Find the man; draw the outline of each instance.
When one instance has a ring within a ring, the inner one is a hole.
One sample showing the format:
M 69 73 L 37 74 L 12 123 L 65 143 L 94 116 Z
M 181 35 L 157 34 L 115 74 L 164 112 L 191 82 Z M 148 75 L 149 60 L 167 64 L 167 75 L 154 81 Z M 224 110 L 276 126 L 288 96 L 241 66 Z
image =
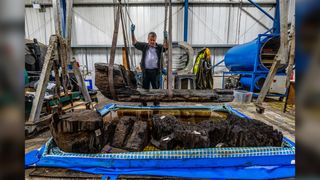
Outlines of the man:
M 164 37 L 165 41 L 163 45 L 159 44 L 156 43 L 157 36 L 155 32 L 150 32 L 148 35 L 148 43 L 140 42 L 137 41 L 135 37 L 134 30 L 135 32 L 135 25 L 133 24 L 131 25 L 132 39 L 132 43 L 134 47 L 141 51 L 142 51 L 142 57 L 140 65 L 142 71 L 143 77 L 142 75 L 143 82 L 142 82 L 144 90 L 145 89 L 150 89 L 150 85 L 151 83 L 153 89 L 159 89 L 160 85 L 160 73 L 162 70 L 162 65 L 161 58 L 162 52 L 164 52 L 167 48 L 167 32 L 164 32 Z M 159 102 L 154 102 L 154 106 L 159 105 Z M 145 106 L 148 104 L 144 102 L 143 105 Z

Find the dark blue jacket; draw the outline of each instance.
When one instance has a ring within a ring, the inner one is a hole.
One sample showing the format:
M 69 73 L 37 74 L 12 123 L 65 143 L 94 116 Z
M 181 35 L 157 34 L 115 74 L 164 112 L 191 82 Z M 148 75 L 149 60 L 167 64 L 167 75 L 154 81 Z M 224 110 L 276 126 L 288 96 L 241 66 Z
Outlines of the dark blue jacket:
M 145 62 L 146 54 L 149 48 L 149 47 L 148 43 L 142 42 L 138 42 L 134 44 L 134 47 L 137 48 L 137 49 L 142 51 L 142 56 L 140 64 L 142 72 L 143 71 L 145 70 Z M 164 53 L 165 49 L 165 48 L 162 47 L 164 46 L 160 44 L 156 44 L 156 50 L 158 58 L 158 68 L 160 73 L 161 70 L 163 65 L 161 61 L 161 54 L 162 56 L 161 49 Z

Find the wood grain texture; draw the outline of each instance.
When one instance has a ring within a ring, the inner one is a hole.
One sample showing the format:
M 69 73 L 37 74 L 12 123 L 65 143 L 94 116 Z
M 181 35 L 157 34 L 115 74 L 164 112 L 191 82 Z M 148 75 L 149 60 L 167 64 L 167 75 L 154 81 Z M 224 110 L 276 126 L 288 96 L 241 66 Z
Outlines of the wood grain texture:
M 148 90 L 142 89 L 137 89 L 136 81 L 134 75 L 131 71 L 127 71 L 122 65 L 114 65 L 113 70 L 113 83 L 117 97 L 117 101 L 128 102 L 150 102 L 154 101 L 163 102 L 229 102 L 233 100 L 233 90 L 212 89 L 214 90 L 199 90 L 177 89 L 172 90 L 174 96 L 170 97 L 167 90 L 163 89 L 152 89 Z M 111 95 L 108 78 L 108 63 L 95 63 L 95 84 L 104 96 L 111 99 L 114 99 L 112 95 Z

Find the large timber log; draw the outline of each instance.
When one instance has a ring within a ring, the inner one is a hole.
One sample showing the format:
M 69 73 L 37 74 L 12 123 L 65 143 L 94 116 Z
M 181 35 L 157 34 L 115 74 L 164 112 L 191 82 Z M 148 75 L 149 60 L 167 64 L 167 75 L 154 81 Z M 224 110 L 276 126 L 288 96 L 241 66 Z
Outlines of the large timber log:
M 102 118 L 97 112 L 89 110 L 78 112 L 72 112 L 68 114 L 60 116 L 58 114 L 54 114 L 50 127 L 51 133 L 55 142 L 59 148 L 66 152 L 87 153 L 96 153 L 100 152 L 103 146 L 104 139 L 103 138 L 103 132 L 104 130 Z
M 174 116 L 161 116 L 157 115 L 153 116 L 152 139 L 151 143 L 161 149 L 168 150 L 172 150 L 178 147 L 187 149 L 192 148 L 222 147 L 250 147 L 273 146 L 280 147 L 282 144 L 283 134 L 272 127 L 258 120 L 249 120 L 230 114 L 226 120 L 215 120 L 217 121 L 207 120 L 197 124 L 177 121 Z
M 113 79 L 114 89 L 116 90 L 116 94 L 120 97 L 124 97 L 129 96 L 134 94 L 138 94 L 139 93 L 135 90 L 137 89 L 136 80 L 133 73 L 131 71 L 125 70 L 125 68 L 121 65 L 114 65 Z M 95 66 L 95 84 L 101 92 L 102 94 L 108 98 L 113 99 L 112 95 L 111 95 L 109 83 L 108 78 L 108 64 L 104 63 L 96 63 Z
M 123 65 L 114 65 L 114 82 L 115 90 L 117 95 L 117 99 L 111 96 L 111 94 L 108 79 L 108 63 L 95 63 L 95 83 L 96 87 L 100 90 L 102 94 L 108 98 L 113 99 L 124 102 L 150 102 L 154 101 L 163 102 L 229 102 L 233 100 L 233 91 L 231 90 L 216 89 L 210 90 L 199 90 L 177 89 L 173 89 L 173 96 L 169 97 L 167 90 L 163 89 L 152 89 L 148 90 L 142 89 L 137 89 L 136 81 L 133 73 L 124 69 Z
M 188 149 L 197 148 L 222 147 L 244 147 L 281 146 L 283 137 L 282 133 L 276 130 L 271 126 L 257 120 L 249 120 L 230 114 L 225 118 L 216 117 L 214 118 L 205 118 L 200 122 L 186 122 L 171 115 L 156 114 L 148 118 L 143 118 L 136 116 L 125 116 L 113 118 L 109 118 L 106 116 L 102 118 L 97 112 L 90 110 L 86 110 L 81 112 L 73 112 L 69 114 L 60 116 L 54 115 L 50 127 L 53 138 L 58 147 L 65 152 L 86 153 L 114 152 L 129 151 L 143 151 L 148 144 L 152 144 L 162 150 Z
M 100 153 L 106 145 L 112 145 L 113 149 L 119 148 L 121 149 L 133 151 L 142 151 L 149 142 L 150 137 L 149 132 L 150 128 L 147 121 L 144 121 L 133 116 L 125 116 L 119 119 L 115 118 L 114 119 L 102 118 L 96 111 L 88 110 L 79 111 L 60 116 L 58 114 L 54 114 L 50 125 L 50 130 L 54 140 L 58 147 L 65 152 L 84 153 Z

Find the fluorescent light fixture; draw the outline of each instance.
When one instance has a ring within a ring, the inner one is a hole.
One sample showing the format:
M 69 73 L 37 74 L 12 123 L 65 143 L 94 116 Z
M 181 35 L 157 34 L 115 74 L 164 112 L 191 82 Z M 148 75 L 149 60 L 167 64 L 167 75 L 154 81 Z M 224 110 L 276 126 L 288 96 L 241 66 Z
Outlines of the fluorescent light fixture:
M 36 9 L 41 9 L 41 5 L 38 3 L 33 3 L 33 8 Z

